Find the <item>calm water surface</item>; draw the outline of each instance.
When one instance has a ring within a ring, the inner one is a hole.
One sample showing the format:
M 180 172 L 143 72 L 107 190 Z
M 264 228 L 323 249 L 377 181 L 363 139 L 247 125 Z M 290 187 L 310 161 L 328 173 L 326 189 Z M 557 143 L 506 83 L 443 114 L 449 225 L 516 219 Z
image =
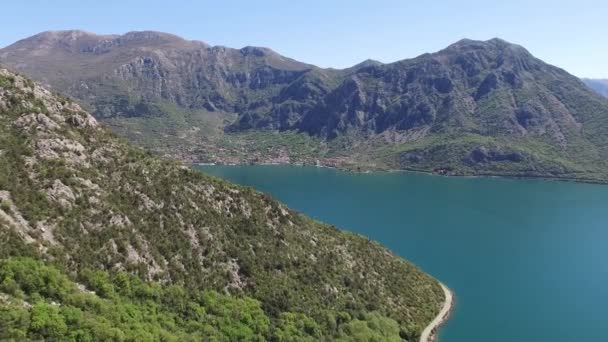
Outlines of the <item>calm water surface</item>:
M 197 168 L 205 172 L 270 193 L 291 207 L 317 219 L 363 234 L 379 241 L 403 257 L 415 263 L 453 289 L 457 297 L 456 312 L 441 333 L 441 342 L 463 342 L 480 341 L 505 342 L 608 341 L 608 197 L 608 186 L 533 180 L 515 180 L 495 178 L 449 178 L 413 173 L 384 173 L 356 174 L 321 168 L 282 166 L 205 166 Z

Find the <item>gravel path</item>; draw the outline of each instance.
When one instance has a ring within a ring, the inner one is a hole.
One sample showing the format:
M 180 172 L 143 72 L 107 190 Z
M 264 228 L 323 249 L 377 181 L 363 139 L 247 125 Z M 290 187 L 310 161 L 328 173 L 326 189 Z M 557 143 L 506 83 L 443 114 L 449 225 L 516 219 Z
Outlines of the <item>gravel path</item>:
M 449 315 L 453 305 L 453 296 L 451 291 L 444 285 L 440 283 L 445 295 L 445 301 L 443 306 L 440 312 L 435 318 L 423 331 L 420 338 L 419 342 L 432 342 L 436 341 L 436 333 L 438 329 L 447 319 Z

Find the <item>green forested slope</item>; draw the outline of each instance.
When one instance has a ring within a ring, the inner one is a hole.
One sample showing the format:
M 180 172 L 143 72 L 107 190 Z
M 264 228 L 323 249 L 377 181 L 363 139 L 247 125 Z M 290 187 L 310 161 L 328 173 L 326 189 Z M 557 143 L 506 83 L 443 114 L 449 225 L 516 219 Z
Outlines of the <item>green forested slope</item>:
M 254 341 L 291 341 L 295 340 L 314 341 L 322 339 L 380 341 L 401 341 L 398 323 L 376 312 L 364 313 L 354 317 L 345 312 L 330 315 L 318 322 L 303 314 L 284 312 L 275 317 L 269 317 L 258 300 L 245 296 L 230 296 L 213 291 L 190 291 L 179 285 L 167 285 L 142 281 L 139 277 L 120 272 L 112 274 L 102 271 L 85 269 L 80 272 L 77 283 L 56 268 L 30 258 L 12 258 L 0 260 L 0 340 L 51 340 L 96 341 L 104 340 L 121 341 L 198 341 L 202 340 L 223 341 L 247 340 Z
M 22 77 L 0 68 L 0 256 L 5 259 L 1 291 L 5 299 L 2 313 L 16 318 L 0 322 L 0 334 L 12 331 L 34 339 L 49 334 L 77 331 L 70 327 L 79 326 L 91 333 L 89 322 L 102 320 L 117 328 L 115 334 L 127 337 L 140 332 L 179 336 L 204 332 L 229 336 L 242 333 L 267 339 L 303 334 L 315 339 L 334 338 L 350 333 L 394 332 L 394 337 L 413 338 L 437 313 L 443 299 L 441 288 L 435 280 L 373 241 L 320 223 L 291 210 L 264 194 L 206 176 L 177 163 L 159 159 L 118 139 L 103 128 L 87 113 L 71 101 L 51 93 Z M 61 280 L 60 289 L 48 290 L 47 274 L 34 274 L 23 277 L 42 284 L 32 288 L 15 278 L 11 267 L 23 268 L 23 263 Z M 206 314 L 201 318 L 178 303 L 162 303 L 164 291 L 179 291 L 182 301 L 197 304 Z M 151 299 L 120 290 L 121 283 L 126 276 L 135 286 L 154 288 Z M 245 314 L 253 316 L 232 332 L 223 331 L 242 318 L 226 313 L 232 307 L 244 307 Z M 133 325 L 115 326 L 113 313 L 133 310 Z M 58 325 L 59 332 L 41 330 L 35 319 L 40 312 Z M 75 293 L 74 281 L 80 282 L 86 291 L 95 291 L 96 295 Z M 168 318 L 149 317 L 151 311 Z M 9 259 L 25 255 L 35 259 Z M 207 296 L 215 298 L 213 303 L 206 301 Z

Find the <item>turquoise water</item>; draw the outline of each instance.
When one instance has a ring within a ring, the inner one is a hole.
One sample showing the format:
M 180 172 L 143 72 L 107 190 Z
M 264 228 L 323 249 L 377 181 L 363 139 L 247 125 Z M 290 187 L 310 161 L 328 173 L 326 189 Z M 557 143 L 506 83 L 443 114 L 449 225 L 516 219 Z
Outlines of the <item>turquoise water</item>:
M 518 180 L 494 178 L 449 178 L 413 173 L 381 173 L 359 174 L 312 167 L 271 166 L 197 167 L 205 172 L 270 193 L 291 207 L 317 219 L 366 235 L 377 240 L 439 279 L 455 291 L 457 302 L 455 313 L 441 332 L 441 342 L 467 342 L 478 341 L 507 342 L 608 341 L 608 238 L 608 186 L 534 180 Z

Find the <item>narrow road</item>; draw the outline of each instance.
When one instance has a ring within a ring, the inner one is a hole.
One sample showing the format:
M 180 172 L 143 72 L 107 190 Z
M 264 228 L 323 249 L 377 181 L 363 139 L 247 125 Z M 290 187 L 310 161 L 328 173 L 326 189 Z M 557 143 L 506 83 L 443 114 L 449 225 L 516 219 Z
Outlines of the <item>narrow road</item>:
M 440 283 L 445 295 L 445 301 L 443 306 L 440 312 L 435 318 L 423 331 L 420 338 L 419 342 L 432 342 L 436 341 L 435 336 L 438 328 L 444 323 L 447 318 L 449 314 L 453 304 L 453 296 L 451 291 L 444 285 Z

